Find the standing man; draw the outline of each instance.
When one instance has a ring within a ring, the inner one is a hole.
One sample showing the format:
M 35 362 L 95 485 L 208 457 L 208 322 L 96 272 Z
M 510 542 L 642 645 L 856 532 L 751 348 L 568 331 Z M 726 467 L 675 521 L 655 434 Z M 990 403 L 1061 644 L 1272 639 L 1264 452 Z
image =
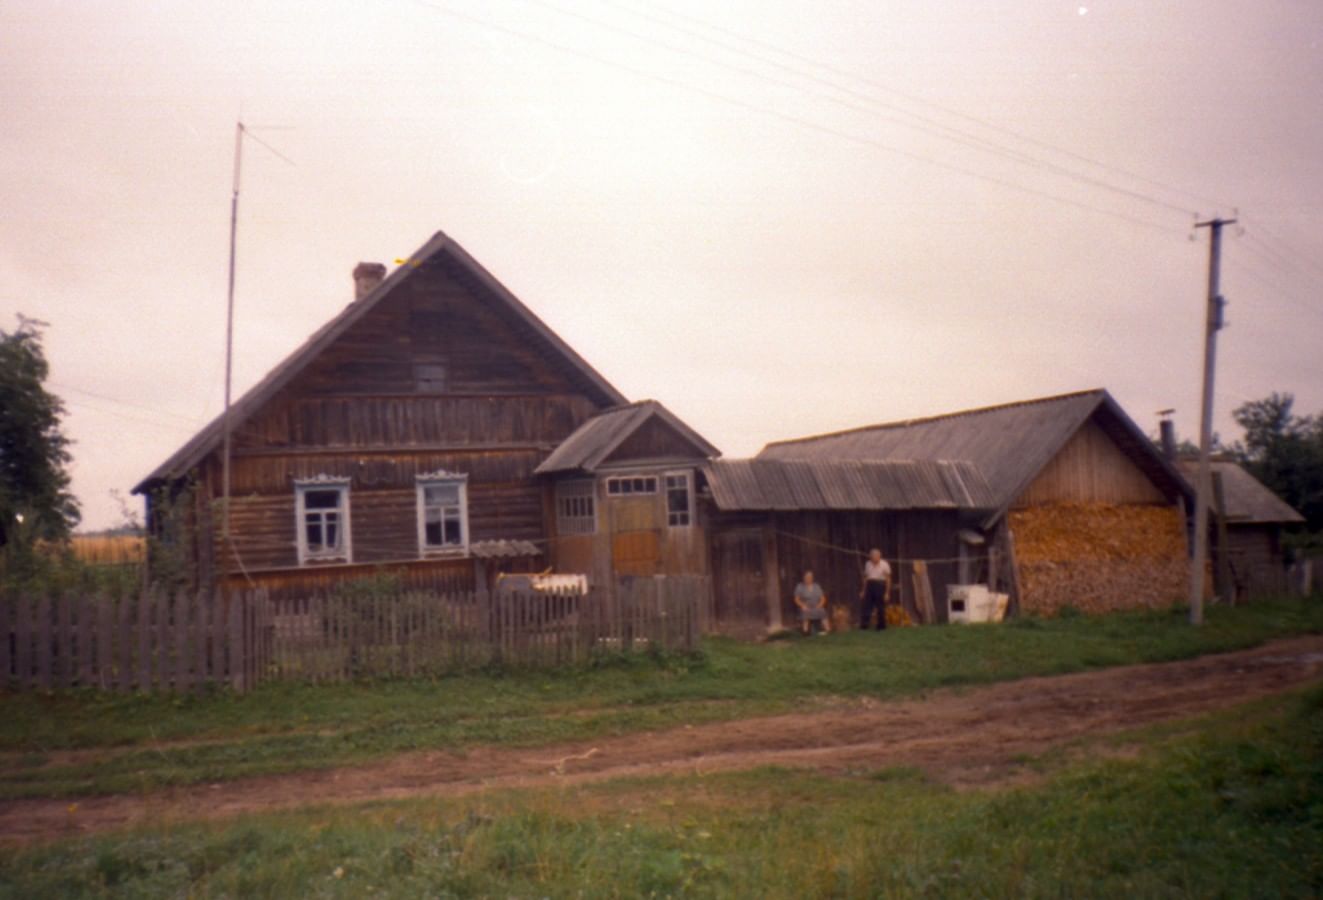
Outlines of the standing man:
M 868 629 L 869 620 L 875 608 L 877 615 L 876 630 L 881 631 L 886 629 L 886 600 L 890 593 L 891 568 L 883 558 L 880 549 L 873 547 L 864 566 L 863 577 L 863 585 L 860 593 L 861 607 L 860 627 L 864 630 Z

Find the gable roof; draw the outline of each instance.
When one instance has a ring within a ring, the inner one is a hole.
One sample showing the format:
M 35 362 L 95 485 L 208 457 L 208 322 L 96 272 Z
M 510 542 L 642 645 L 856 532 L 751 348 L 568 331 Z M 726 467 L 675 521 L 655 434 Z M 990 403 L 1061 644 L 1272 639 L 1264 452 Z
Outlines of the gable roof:
M 567 363 L 578 377 L 585 390 L 604 405 L 623 404 L 627 399 L 558 336 L 510 291 L 450 237 L 439 230 L 402 265 L 398 267 L 371 292 L 351 303 L 314 333 L 252 388 L 231 405 L 231 429 L 236 430 L 300 373 L 328 346 L 347 331 L 394 290 L 408 280 L 425 275 L 424 268 L 430 264 L 450 265 L 466 277 L 466 283 L 487 301 L 507 310 L 544 346 Z M 222 444 L 225 416 L 222 412 L 138 484 L 132 491 L 141 494 L 156 483 L 182 477 Z
M 593 472 L 631 435 L 649 421 L 655 418 L 671 428 L 695 449 L 697 456 L 708 458 L 719 456 L 721 452 L 656 400 L 645 400 L 604 411 L 585 422 L 560 444 L 535 471 L 537 475 L 569 471 Z
M 1223 497 L 1228 524 L 1296 524 L 1305 522 L 1304 517 L 1240 465 L 1230 460 L 1212 460 L 1211 465 L 1213 472 L 1220 473 L 1223 487 Z M 1198 459 L 1181 459 L 1178 464 L 1181 471 L 1192 485 L 1197 484 Z
M 809 510 L 876 510 L 949 509 L 988 511 L 995 507 L 995 496 L 974 464 L 961 461 L 898 460 L 814 460 L 746 459 L 738 460 L 714 460 L 702 469 L 719 511 Z
M 961 460 L 972 462 L 982 474 L 996 499 L 988 525 L 999 517 L 1086 422 L 1093 418 L 1168 497 L 1190 496 L 1187 483 L 1104 389 L 1091 390 L 930 417 L 875 425 L 840 432 L 768 444 L 758 455 L 758 459 L 859 460 Z

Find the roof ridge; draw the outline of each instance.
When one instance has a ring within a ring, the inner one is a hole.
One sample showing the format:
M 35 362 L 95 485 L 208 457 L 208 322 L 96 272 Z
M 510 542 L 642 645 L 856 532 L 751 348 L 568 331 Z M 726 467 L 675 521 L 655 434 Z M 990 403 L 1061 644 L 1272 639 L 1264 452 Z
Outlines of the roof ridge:
M 999 411 L 1007 409 L 1062 401 L 1094 394 L 1107 396 L 1106 388 L 1092 388 L 1043 397 L 1020 400 L 932 415 L 859 426 L 795 438 L 784 439 L 767 443 L 764 448 L 778 447 L 873 431 L 906 427 L 938 421 Z

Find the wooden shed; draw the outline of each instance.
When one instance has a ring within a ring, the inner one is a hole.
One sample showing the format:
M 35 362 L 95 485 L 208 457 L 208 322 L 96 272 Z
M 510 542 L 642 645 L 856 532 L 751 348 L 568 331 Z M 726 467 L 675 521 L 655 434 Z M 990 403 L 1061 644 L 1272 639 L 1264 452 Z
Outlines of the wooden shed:
M 1282 543 L 1283 529 L 1305 523 L 1304 517 L 1233 460 L 1221 459 L 1211 461 L 1212 472 L 1221 482 L 1222 510 L 1225 520 L 1226 553 L 1235 595 L 1241 598 L 1251 598 L 1284 593 L 1287 589 L 1287 569 Z M 1197 481 L 1198 460 L 1181 459 L 1178 466 L 1192 485 Z M 1214 524 L 1210 531 L 1214 559 L 1220 554 L 1223 529 Z
M 1018 609 L 1047 614 L 1067 605 L 1093 611 L 1168 604 L 1183 597 L 1189 577 L 1184 510 L 1192 498 L 1187 483 L 1104 389 L 1063 395 L 768 444 L 758 458 L 776 460 L 940 460 L 969 462 L 984 476 L 992 494 L 991 510 L 977 523 L 986 553 L 974 578 L 1012 592 Z M 988 560 L 1014 559 L 1015 565 L 989 570 Z
M 409 584 L 469 590 L 499 570 L 526 571 L 547 565 L 553 515 L 550 485 L 535 472 L 552 451 L 600 412 L 626 403 L 625 398 L 452 239 L 439 232 L 386 278 L 384 265 L 361 264 L 355 271 L 356 298 L 232 406 L 231 537 L 226 543 L 221 535 L 224 420 L 218 417 L 160 465 L 134 489 L 147 497 L 148 524 L 190 579 L 199 584 L 240 583 L 300 593 L 387 568 Z
M 912 581 L 914 559 L 930 561 L 930 576 L 936 585 L 958 581 L 966 545 L 960 538 L 962 529 L 974 526 L 993 509 L 994 497 L 976 466 L 966 462 L 799 460 L 716 460 L 703 467 L 704 496 L 710 540 L 717 626 L 725 632 L 739 634 L 762 632 L 794 621 L 793 591 L 804 570 L 811 567 L 831 603 L 856 607 L 864 555 L 875 546 L 893 563 L 894 600 L 900 600 L 915 615 Z

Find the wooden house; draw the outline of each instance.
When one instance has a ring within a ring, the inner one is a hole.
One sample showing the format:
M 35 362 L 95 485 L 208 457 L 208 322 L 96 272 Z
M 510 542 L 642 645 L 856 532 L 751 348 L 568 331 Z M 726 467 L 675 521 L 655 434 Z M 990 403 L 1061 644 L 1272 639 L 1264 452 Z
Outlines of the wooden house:
M 1219 556 L 1224 534 L 1227 563 L 1232 584 L 1229 588 L 1237 597 L 1248 598 L 1284 593 L 1287 589 L 1287 570 L 1282 541 L 1283 529 L 1304 523 L 1305 518 L 1233 460 L 1216 459 L 1211 462 L 1212 474 L 1221 481 L 1223 525 L 1210 528 L 1210 545 L 1215 559 Z M 1197 483 L 1198 459 L 1181 459 L 1178 466 L 1191 484 Z
M 548 545 L 555 531 L 554 482 L 537 471 L 562 443 L 603 412 L 626 404 L 626 399 L 456 242 L 440 232 L 386 278 L 384 265 L 361 264 L 355 271 L 356 298 L 232 406 L 230 539 L 222 536 L 224 420 L 217 417 L 134 488 L 146 496 L 148 525 L 196 584 L 258 584 L 279 591 L 304 592 L 387 569 L 411 585 L 468 589 L 482 586 L 498 571 L 537 571 L 556 560 Z M 650 454 L 671 459 L 660 410 L 602 458 L 588 459 L 593 466 Z
M 985 581 L 1011 593 L 1021 611 L 1050 613 L 1066 605 L 1092 611 L 1167 604 L 1184 596 L 1189 577 L 1184 508 L 1192 501 L 1187 483 L 1105 390 L 1088 391 L 769 444 L 758 456 L 762 460 L 851 461 L 962 461 L 972 464 L 985 479 L 992 495 L 988 510 L 960 542 L 969 561 L 960 580 Z M 934 589 L 940 601 L 945 589 L 934 578 Z M 884 544 L 884 553 L 897 553 Z

